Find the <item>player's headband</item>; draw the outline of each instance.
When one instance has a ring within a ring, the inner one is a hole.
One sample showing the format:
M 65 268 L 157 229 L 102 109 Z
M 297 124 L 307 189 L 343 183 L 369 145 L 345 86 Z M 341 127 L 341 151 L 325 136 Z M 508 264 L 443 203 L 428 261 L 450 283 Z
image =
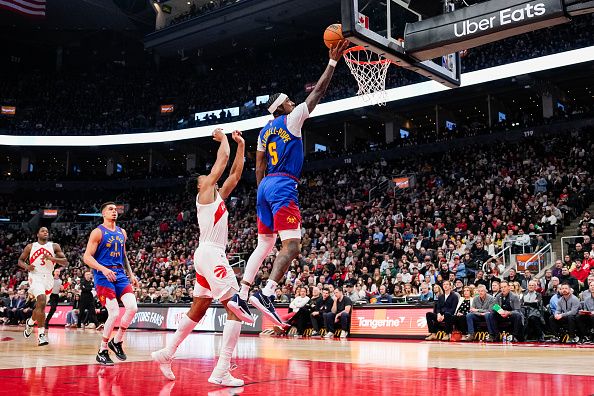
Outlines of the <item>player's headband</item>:
M 288 95 L 281 93 L 277 99 L 272 103 L 268 109 L 268 110 L 270 114 L 274 114 L 274 113 L 277 109 L 288 97 Z

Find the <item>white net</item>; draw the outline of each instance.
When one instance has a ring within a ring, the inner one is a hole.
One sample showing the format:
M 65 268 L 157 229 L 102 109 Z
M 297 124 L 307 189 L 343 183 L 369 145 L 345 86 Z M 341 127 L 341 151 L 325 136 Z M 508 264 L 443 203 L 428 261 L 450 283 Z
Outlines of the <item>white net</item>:
M 385 85 L 388 68 L 391 62 L 382 56 L 363 47 L 354 47 L 344 52 L 344 57 L 347 64 L 358 85 L 358 90 L 357 95 L 360 95 L 366 101 L 376 105 L 386 105 L 386 99 Z

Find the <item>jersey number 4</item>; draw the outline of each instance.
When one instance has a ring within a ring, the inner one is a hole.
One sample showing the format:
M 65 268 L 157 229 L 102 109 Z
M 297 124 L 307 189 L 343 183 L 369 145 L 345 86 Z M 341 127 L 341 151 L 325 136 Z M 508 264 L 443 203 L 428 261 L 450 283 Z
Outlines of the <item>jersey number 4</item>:
M 276 165 L 278 162 L 278 155 L 276 149 L 277 149 L 277 145 L 276 142 L 270 142 L 268 146 L 268 150 L 270 157 L 271 163 L 272 165 Z

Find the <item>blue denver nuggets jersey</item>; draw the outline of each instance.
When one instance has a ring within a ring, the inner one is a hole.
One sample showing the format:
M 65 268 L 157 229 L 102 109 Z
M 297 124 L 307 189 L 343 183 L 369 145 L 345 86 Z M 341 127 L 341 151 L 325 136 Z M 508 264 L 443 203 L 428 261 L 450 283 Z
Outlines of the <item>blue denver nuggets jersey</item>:
M 297 137 L 289 131 L 286 122 L 286 115 L 282 115 L 268 122 L 266 126 L 262 129 L 259 135 L 259 141 L 262 147 L 264 147 L 267 161 L 267 175 L 274 174 L 288 174 L 298 179 L 300 178 L 303 164 L 303 146 L 301 137 Z
M 98 229 L 102 232 L 102 239 L 94 255 L 94 257 L 101 265 L 110 267 L 119 266 L 123 269 L 124 268 L 123 263 L 125 238 L 121 228 L 116 226 L 115 231 L 111 231 L 102 225 L 98 225 Z

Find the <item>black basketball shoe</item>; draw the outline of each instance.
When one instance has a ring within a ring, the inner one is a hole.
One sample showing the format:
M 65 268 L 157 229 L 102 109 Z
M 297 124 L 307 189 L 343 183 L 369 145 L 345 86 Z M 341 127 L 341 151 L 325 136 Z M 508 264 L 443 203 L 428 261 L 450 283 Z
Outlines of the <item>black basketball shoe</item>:
M 108 344 L 109 349 L 111 349 L 115 354 L 118 359 L 122 361 L 124 361 L 128 358 L 124 352 L 122 347 L 123 341 L 117 343 L 112 339 L 111 339 Z
M 99 364 L 107 366 L 113 366 L 114 362 L 110 358 L 108 350 L 102 350 L 104 351 L 99 351 L 96 356 L 96 360 Z

